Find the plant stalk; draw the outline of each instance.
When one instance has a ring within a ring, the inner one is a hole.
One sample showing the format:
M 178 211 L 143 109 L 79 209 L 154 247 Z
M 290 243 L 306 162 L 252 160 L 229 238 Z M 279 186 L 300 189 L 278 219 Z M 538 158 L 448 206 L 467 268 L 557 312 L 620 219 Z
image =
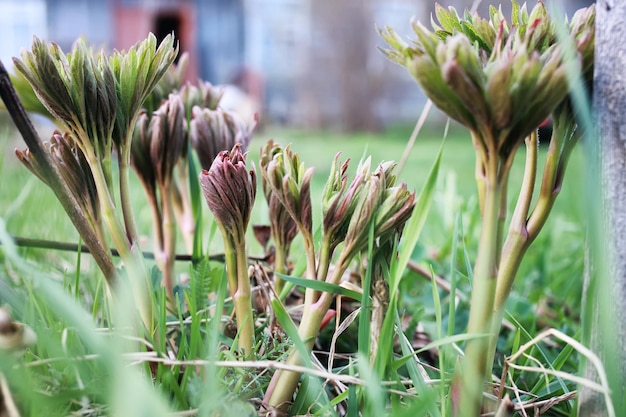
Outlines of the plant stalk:
M 332 302 L 334 295 L 328 292 L 322 292 L 319 297 L 314 303 L 308 304 L 305 303 L 302 318 L 298 330 L 298 336 L 303 342 L 307 350 L 307 353 L 311 351 L 316 338 L 319 333 L 322 321 Z M 279 370 L 273 377 L 272 380 L 273 389 L 267 393 L 265 401 L 272 407 L 283 409 L 290 403 L 301 376 L 299 372 Z M 348 267 L 350 260 L 346 260 L 341 256 L 331 277 L 324 280 L 327 282 L 337 284 Z M 303 360 L 302 353 L 295 348 L 290 354 L 286 362 L 289 365 L 303 365 Z M 325 241 L 322 252 L 329 251 L 330 245 Z M 329 267 L 320 263 L 320 268 L 324 269 L 328 272 Z
M 490 158 L 484 165 L 485 170 L 484 185 L 485 185 L 483 223 L 479 243 L 477 259 L 474 272 L 468 328 L 468 334 L 483 335 L 489 333 L 492 327 L 492 314 L 496 283 L 497 269 L 499 216 L 501 204 L 502 185 L 498 181 L 498 167 L 496 158 Z M 457 411 L 460 416 L 474 417 L 480 414 L 483 388 L 489 367 L 487 363 L 489 344 L 489 338 L 480 336 L 467 341 L 463 360 L 460 396 Z
M 315 280 L 317 277 L 317 266 L 314 241 L 311 233 L 301 227 L 300 230 L 304 241 L 307 263 L 306 272 L 307 278 Z M 318 292 L 308 287 L 305 291 L 305 297 L 304 304 L 306 310 L 306 306 L 311 306 L 316 300 L 318 296 Z
M 116 209 L 102 170 L 92 150 L 88 149 L 85 155 L 91 168 L 98 195 L 104 222 L 115 246 L 126 268 L 135 301 L 142 320 L 150 335 L 155 331 L 154 325 L 153 302 L 147 272 L 143 262 L 143 255 L 139 246 L 130 242 L 125 229 L 118 217 Z
M 154 255 L 155 261 L 158 267 L 162 269 L 164 264 L 163 255 L 162 257 L 164 240 L 163 236 L 162 217 L 159 201 L 157 197 L 156 190 L 146 187 L 146 193 L 152 214 L 152 220 Z
M 537 132 L 534 132 L 525 139 L 526 151 L 525 169 L 519 196 L 512 217 L 507 237 L 502 250 L 498 268 L 497 285 L 495 295 L 492 328 L 487 363 L 489 367 L 487 374 L 490 374 L 493 367 L 499 332 L 504 315 L 506 302 L 522 259 L 530 243 L 527 227 L 527 220 L 535 185 L 537 169 Z
M 308 307 L 305 306 L 300 324 L 298 328 L 298 335 L 306 347 L 308 352 L 311 351 L 320 328 L 324 315 L 328 309 L 332 300 L 331 294 L 323 292 L 318 301 Z M 264 400 L 272 407 L 283 410 L 287 408 L 291 402 L 294 393 L 301 377 L 301 372 L 278 370 L 272 379 L 276 381 L 269 397 Z M 287 365 L 294 366 L 302 366 L 303 360 L 301 353 L 298 349 L 294 349 L 290 354 L 286 362 Z
M 168 299 L 170 303 L 174 301 L 173 286 L 174 288 L 174 266 L 176 250 L 176 223 L 173 210 L 172 198 L 171 183 L 163 183 L 160 188 L 162 208 L 162 254 L 163 258 L 162 281 L 164 285 Z
M 286 248 L 281 245 L 275 245 L 274 273 L 284 274 L 287 274 L 287 252 Z M 275 293 L 279 295 L 282 291 L 285 286 L 285 281 L 276 275 L 274 277 L 274 285 Z
M 254 340 L 254 322 L 251 303 L 250 285 L 249 281 L 245 246 L 245 242 L 234 242 L 232 238 L 226 232 L 222 225 L 218 223 L 224 237 L 225 262 L 230 292 L 233 300 L 235 314 L 237 322 L 238 336 L 238 350 L 244 352 L 242 359 L 251 358 L 253 354 Z
M 237 290 L 233 294 L 233 300 L 237 321 L 239 350 L 243 352 L 243 359 L 254 359 L 255 334 L 254 333 L 254 318 L 251 300 L 250 278 L 248 272 L 248 262 L 246 254 L 245 239 L 243 242 L 239 242 L 236 248 L 237 264 Z
M 194 217 L 190 194 L 188 186 L 189 178 L 187 166 L 189 166 L 188 159 L 182 158 L 177 167 L 178 173 L 178 181 L 173 181 L 172 186 L 174 209 L 180 225 L 180 229 L 184 239 L 186 248 L 189 253 L 193 252 L 194 244 L 194 239 L 196 224 Z
M 118 152 L 120 199 L 126 233 L 132 245 L 137 245 L 139 241 L 139 237 L 136 224 L 132 210 L 132 206 L 130 198 L 131 193 L 130 189 L 129 178 L 131 155 L 132 128 L 136 123 L 137 116 L 135 115 L 129 125 L 131 127 L 127 129 L 126 137 Z

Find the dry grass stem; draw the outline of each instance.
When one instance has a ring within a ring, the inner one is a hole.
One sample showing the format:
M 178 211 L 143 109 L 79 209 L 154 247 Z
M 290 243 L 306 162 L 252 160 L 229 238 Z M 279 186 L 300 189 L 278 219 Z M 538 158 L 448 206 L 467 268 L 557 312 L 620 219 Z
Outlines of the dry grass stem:
M 600 359 L 594 353 L 579 342 L 556 329 L 548 329 L 535 337 L 525 344 L 520 347 L 518 351 L 505 360 L 503 375 L 508 372 L 508 368 L 524 371 L 538 373 L 555 376 L 570 381 L 598 392 L 604 395 L 607 409 L 607 415 L 610 417 L 615 417 L 615 412 L 611 398 L 611 394 L 606 373 L 603 365 Z M 547 369 L 541 365 L 536 367 L 519 365 L 514 363 L 520 356 L 524 355 L 527 350 L 536 345 L 543 340 L 552 337 L 559 339 L 574 348 L 577 352 L 585 357 L 596 369 L 600 382 L 599 384 L 591 380 L 552 369 Z

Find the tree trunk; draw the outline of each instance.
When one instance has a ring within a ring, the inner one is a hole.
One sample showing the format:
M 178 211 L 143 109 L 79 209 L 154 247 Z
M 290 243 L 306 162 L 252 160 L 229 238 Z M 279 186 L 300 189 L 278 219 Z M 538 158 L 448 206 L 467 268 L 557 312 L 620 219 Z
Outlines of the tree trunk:
M 585 279 L 583 326 L 583 340 L 603 361 L 612 391 L 612 398 L 617 416 L 625 415 L 624 400 L 626 385 L 626 218 L 626 124 L 623 119 L 626 108 L 626 78 L 623 73 L 626 66 L 626 25 L 626 0 L 602 0 L 597 3 L 595 65 L 593 103 L 596 119 L 596 136 L 586 145 L 595 148 L 589 154 L 599 155 L 590 172 L 592 180 L 588 191 L 597 195 L 586 196 L 602 209 L 591 209 L 592 221 L 589 230 L 590 238 L 588 264 Z M 602 395 L 581 386 L 579 402 L 579 417 L 607 416 L 607 408 Z M 596 370 L 587 363 L 584 373 L 586 377 L 599 381 Z

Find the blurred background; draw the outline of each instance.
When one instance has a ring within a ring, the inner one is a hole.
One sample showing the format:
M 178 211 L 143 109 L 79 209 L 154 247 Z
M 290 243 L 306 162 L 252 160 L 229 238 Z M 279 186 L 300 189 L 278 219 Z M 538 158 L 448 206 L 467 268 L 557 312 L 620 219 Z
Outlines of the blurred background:
M 174 31 L 182 50 L 191 53 L 187 76 L 191 81 L 201 78 L 216 84 L 236 85 L 227 96 L 233 106 L 245 107 L 245 111 L 258 112 L 264 124 L 314 129 L 332 127 L 348 131 L 377 131 L 391 125 L 414 122 L 426 100 L 405 70 L 387 61 L 376 48 L 382 45 L 375 27 L 392 26 L 399 34 L 411 37 L 410 22 L 412 18 L 427 23 L 434 8 L 434 1 L 413 0 L 73 0 L 0 0 L 0 58 L 8 69 L 12 70 L 11 57 L 19 55 L 22 48 L 29 48 L 34 35 L 57 43 L 67 52 L 78 36 L 85 36 L 91 44 L 109 49 L 126 49 L 152 32 L 160 39 Z M 548 7 L 557 6 L 570 15 L 577 9 L 590 4 L 589 0 L 545 0 Z M 443 6 L 453 5 L 460 11 L 472 6 L 473 0 L 440 1 Z M 490 2 L 482 1 L 478 11 L 486 16 Z M 508 0 L 503 2 L 503 8 L 511 8 Z

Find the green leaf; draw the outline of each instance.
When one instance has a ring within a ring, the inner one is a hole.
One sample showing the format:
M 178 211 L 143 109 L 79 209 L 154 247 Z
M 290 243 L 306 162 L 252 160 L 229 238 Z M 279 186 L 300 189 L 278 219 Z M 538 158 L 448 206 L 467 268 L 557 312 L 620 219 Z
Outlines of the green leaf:
M 445 337 L 436 341 L 434 341 L 415 351 L 415 355 L 429 350 L 435 348 L 445 345 L 462 342 L 475 339 L 486 338 L 490 337 L 491 335 L 487 333 L 483 334 L 478 334 L 464 333 Z
M 272 301 L 272 307 L 278 321 L 287 335 L 289 336 L 290 340 L 295 346 L 305 367 L 313 368 L 313 364 L 311 360 L 309 351 L 302 340 L 299 336 L 298 331 L 293 321 L 285 309 L 284 305 L 277 298 Z M 330 402 L 318 378 L 308 376 L 304 376 L 304 380 L 307 381 L 308 391 L 321 394 L 316 398 L 321 404 L 322 407 L 330 411 L 332 416 L 337 416 L 333 409 L 329 406 Z
M 396 326 L 398 290 L 400 282 L 412 253 L 416 245 L 427 216 L 433 197 L 438 175 L 445 139 L 442 144 L 437 157 L 430 171 L 425 184 L 418 198 L 412 215 L 404 229 L 399 248 L 399 257 L 392 259 L 390 271 L 389 285 L 390 303 L 380 334 L 380 340 L 392 340 L 394 336 L 394 326 Z M 375 359 L 375 368 L 379 375 L 385 376 L 389 358 L 393 357 L 391 343 L 379 344 L 379 350 Z M 424 385 L 418 371 L 414 371 L 412 377 L 419 378 L 414 381 L 420 382 Z M 404 335 L 400 334 L 401 340 Z
M 520 27 L 523 22 L 520 21 L 520 7 L 516 0 L 512 0 L 512 13 L 511 17 L 512 25 L 515 26 Z
M 390 298 L 394 298 L 398 291 L 400 280 L 405 270 L 411 255 L 416 245 L 428 214 L 433 198 L 438 176 L 441 158 L 445 141 L 443 140 L 438 155 L 428 175 L 426 182 L 419 195 L 412 215 L 404 229 L 399 249 L 399 255 L 398 262 L 392 265 L 390 280 Z
M 322 410 L 329 412 L 331 416 L 336 416 L 336 413 L 330 405 L 330 401 L 326 392 L 323 388 L 318 378 L 310 375 L 305 375 L 302 376 L 301 384 L 298 390 L 294 403 L 291 408 L 291 415 L 315 415 L 321 413 L 318 415 L 330 415 L 322 412 Z
M 368 239 L 367 262 L 368 266 L 365 271 L 365 275 L 362 284 L 361 308 L 360 313 L 358 331 L 358 349 L 361 356 L 369 360 L 370 356 L 371 315 L 371 306 L 370 291 L 372 279 L 372 270 L 375 269 L 373 256 L 374 236 L 374 224 L 371 222 Z
M 450 263 L 450 286 L 448 318 L 448 328 L 447 335 L 451 337 L 455 332 L 456 302 L 457 262 L 458 242 L 461 237 L 460 232 L 462 225 L 461 212 L 457 213 L 457 214 L 452 236 Z
M 483 50 L 488 54 L 491 54 L 492 49 L 480 35 L 474 26 L 466 22 L 461 22 L 462 31 L 472 43 L 477 43 L 479 48 Z
M 187 172 L 190 198 L 191 202 L 192 214 L 195 223 L 192 255 L 192 259 L 197 261 L 201 259 L 203 255 L 202 240 L 202 194 L 199 181 L 199 172 L 195 155 L 191 150 L 191 144 L 189 140 L 187 146 Z
M 456 30 L 461 31 L 461 26 L 458 15 L 455 9 L 451 7 L 448 11 L 442 6 L 436 2 L 435 7 L 435 13 L 439 22 L 444 29 L 451 34 Z
M 358 403 L 357 396 L 357 387 L 353 385 L 349 385 L 347 392 L 348 408 L 346 417 L 359 417 Z M 351 365 L 351 373 L 353 367 Z
M 511 350 L 511 352 L 516 352 L 518 351 L 521 344 L 521 331 L 518 327 L 516 330 Z M 512 379 L 514 378 L 516 371 L 515 369 L 511 369 L 509 370 Z M 534 392 L 536 391 L 531 391 Z
M 385 396 L 379 375 L 378 375 L 370 368 L 368 358 L 358 354 L 357 359 L 357 363 L 360 377 L 365 381 L 365 387 L 362 395 L 363 409 L 364 415 L 379 416 L 383 416 L 386 414 L 384 409 L 385 401 Z
M 426 384 L 421 374 L 422 370 L 420 369 L 416 360 L 414 360 L 416 353 L 406 337 L 401 331 L 399 335 L 399 340 L 402 352 L 406 359 L 404 362 L 402 359 L 394 361 L 394 366 L 401 364 L 406 364 L 409 375 L 421 397 L 430 398 L 430 401 L 425 401 L 423 406 L 428 409 L 430 417 L 440 417 L 441 413 L 435 401 L 435 392 L 432 387 Z M 395 314 L 389 314 L 389 316 L 395 316 L 395 320 L 390 321 L 393 323 L 395 321 L 396 325 L 401 329 L 401 323 L 396 311 Z
M 178 48 L 173 48 L 174 41 L 172 36 L 168 35 L 156 50 L 156 39 L 152 33 L 147 39 L 134 45 L 126 52 L 116 52 L 109 61 L 116 80 L 117 95 L 119 106 L 117 118 L 115 141 L 121 147 L 128 145 L 124 141 L 130 138 L 129 131 L 144 101 L 148 96 L 173 62 L 178 52 Z
M 192 262 L 191 287 L 191 292 L 198 309 L 201 309 L 206 305 L 209 293 L 213 290 L 213 279 L 217 278 L 211 267 L 209 257 L 207 255 L 198 262 Z
M 293 284 L 306 288 L 310 288 L 319 291 L 345 296 L 355 300 L 361 300 L 361 295 L 359 292 L 345 288 L 335 284 L 309 279 L 292 276 L 276 273 L 277 276 L 282 279 Z
M 440 416 L 441 414 L 437 407 L 434 391 L 430 390 L 425 392 L 420 392 L 418 397 L 408 401 L 406 405 L 403 401 L 400 406 L 393 405 L 391 415 L 394 417 L 427 417 Z

